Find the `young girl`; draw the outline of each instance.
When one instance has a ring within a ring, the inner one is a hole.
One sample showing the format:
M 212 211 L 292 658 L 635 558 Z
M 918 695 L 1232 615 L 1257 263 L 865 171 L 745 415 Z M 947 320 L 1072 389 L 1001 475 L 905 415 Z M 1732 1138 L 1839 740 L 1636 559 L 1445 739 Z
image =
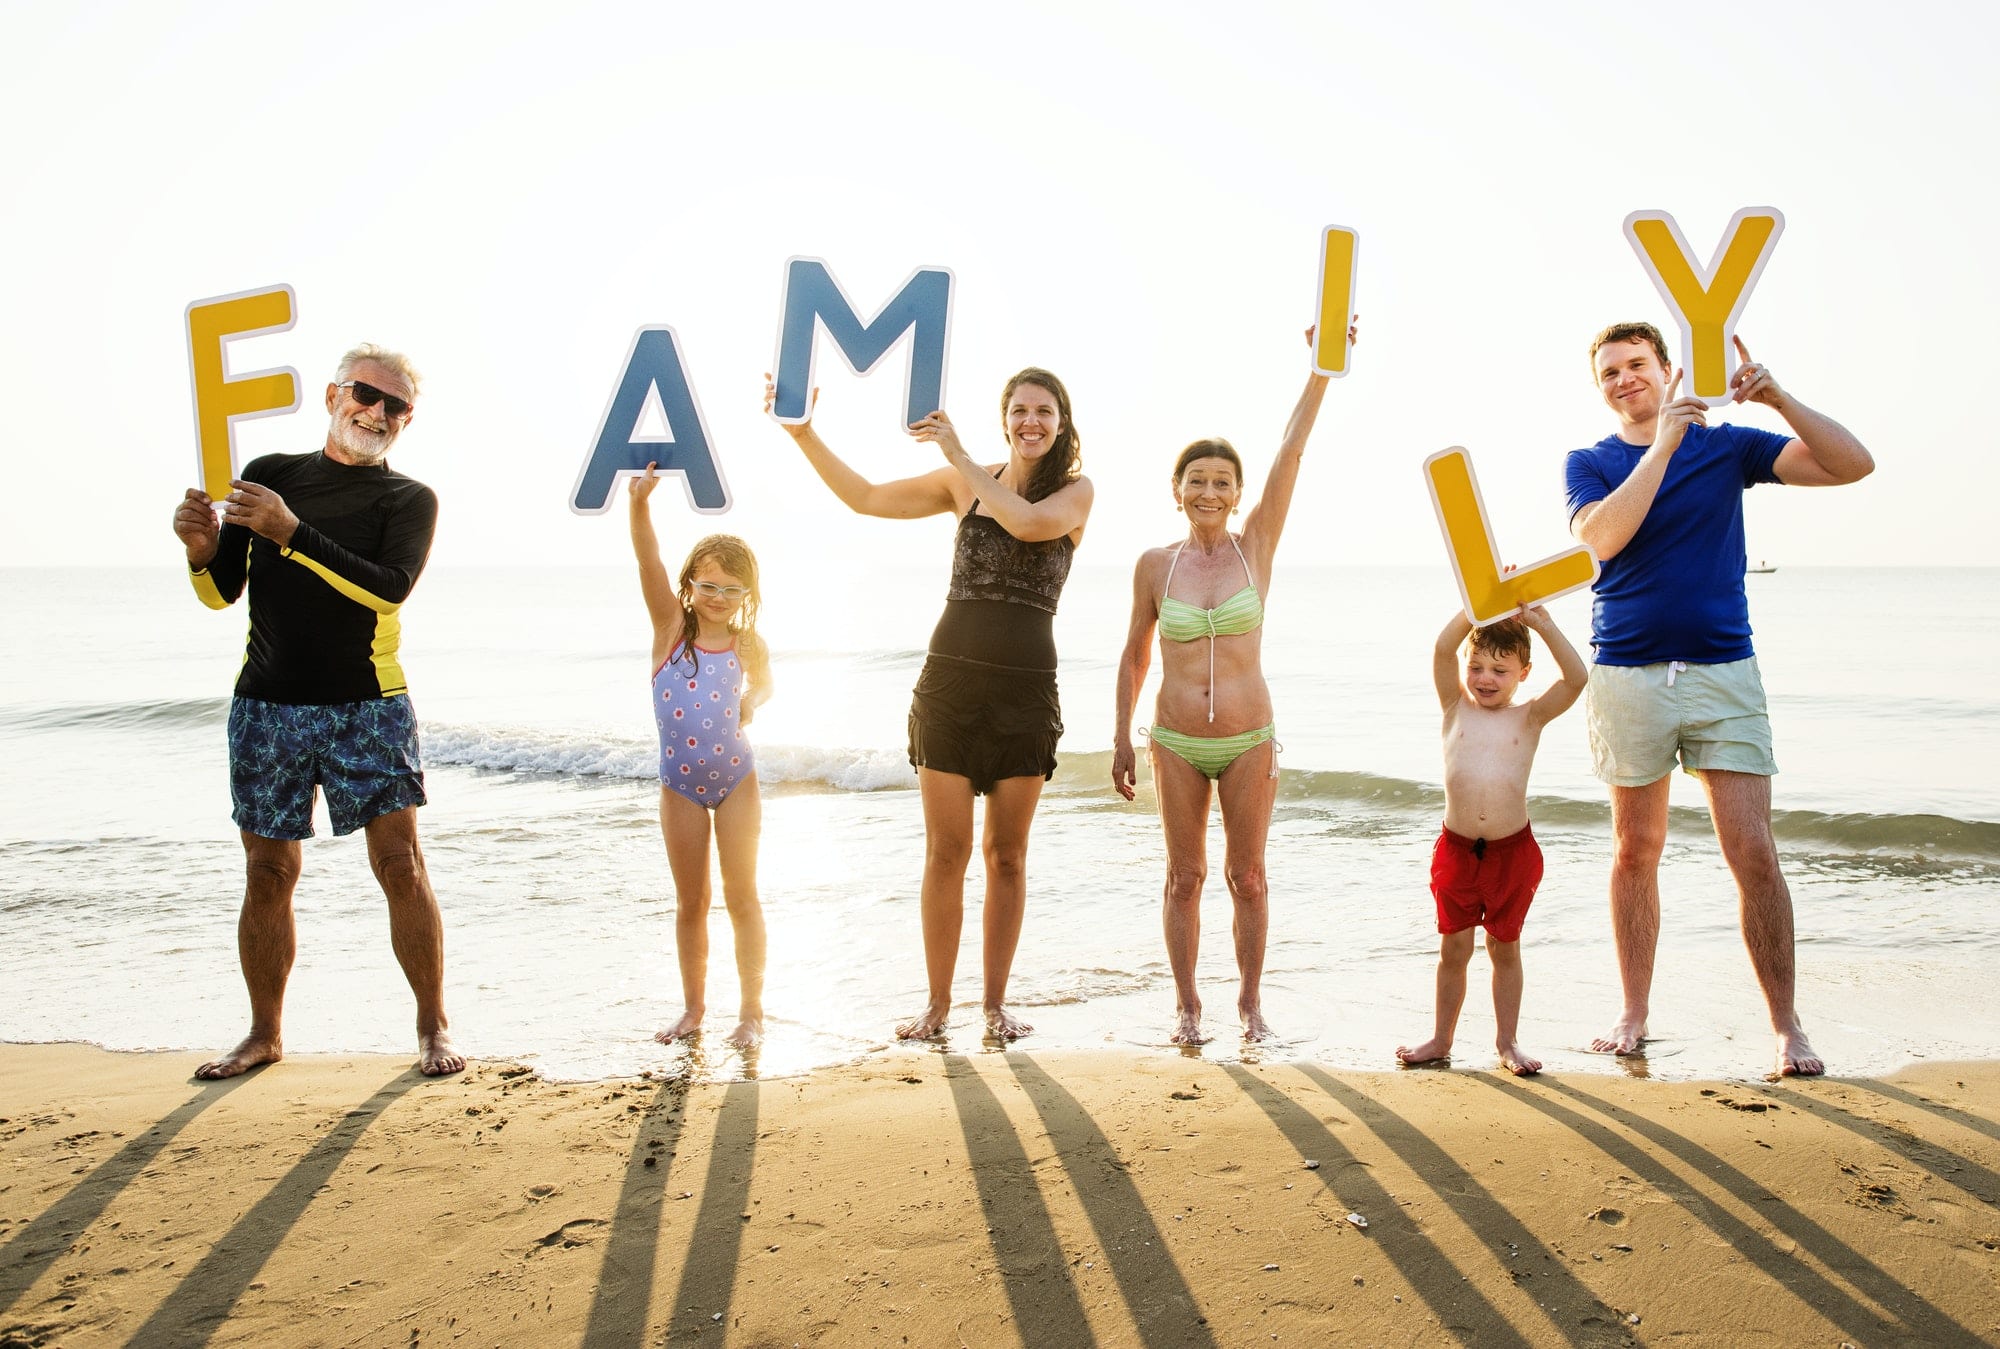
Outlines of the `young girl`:
M 727 1042 L 746 1049 L 761 1040 L 766 931 L 756 886 L 756 859 L 762 817 L 752 749 L 742 730 L 771 692 L 768 649 L 754 629 L 759 600 L 756 561 L 746 543 L 732 535 L 710 535 L 695 543 L 675 585 L 662 561 L 648 501 L 658 482 L 655 464 L 630 482 L 630 529 L 645 600 L 653 626 L 653 707 L 660 735 L 661 827 L 676 891 L 676 942 L 686 1007 L 680 1019 L 654 1037 L 668 1045 L 697 1035 L 705 1012 L 711 833 L 719 856 L 725 902 L 734 932 L 741 996 L 738 1022 Z

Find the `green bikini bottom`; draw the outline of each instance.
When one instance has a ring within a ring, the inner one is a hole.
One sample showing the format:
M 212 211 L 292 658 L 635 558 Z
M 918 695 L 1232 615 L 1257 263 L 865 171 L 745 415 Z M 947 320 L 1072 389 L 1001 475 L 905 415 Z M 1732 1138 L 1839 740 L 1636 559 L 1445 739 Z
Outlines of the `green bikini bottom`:
M 1217 779 L 1242 754 L 1275 737 L 1274 723 L 1260 728 L 1226 737 L 1203 737 L 1186 734 L 1156 725 L 1148 730 L 1148 738 L 1152 744 L 1175 754 L 1210 779 Z

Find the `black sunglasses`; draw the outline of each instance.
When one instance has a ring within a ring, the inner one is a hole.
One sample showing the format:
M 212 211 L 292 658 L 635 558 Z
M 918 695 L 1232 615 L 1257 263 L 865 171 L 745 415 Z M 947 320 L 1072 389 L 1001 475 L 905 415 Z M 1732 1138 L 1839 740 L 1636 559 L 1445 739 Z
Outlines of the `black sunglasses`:
M 399 420 L 408 416 L 413 408 L 409 401 L 387 393 L 365 382 L 351 380 L 336 384 L 338 388 L 351 389 L 354 400 L 363 407 L 373 407 L 378 403 L 384 403 L 389 417 Z

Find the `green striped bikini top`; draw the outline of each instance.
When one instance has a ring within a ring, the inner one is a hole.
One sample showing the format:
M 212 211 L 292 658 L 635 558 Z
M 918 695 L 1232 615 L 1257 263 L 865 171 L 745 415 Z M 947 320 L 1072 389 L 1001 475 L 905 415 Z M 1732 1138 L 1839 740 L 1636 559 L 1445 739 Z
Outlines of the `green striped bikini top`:
M 1177 642 L 1190 642 L 1206 637 L 1243 634 L 1257 629 L 1263 621 L 1263 607 L 1240 547 L 1231 536 L 1246 576 L 1246 585 L 1211 609 L 1203 609 L 1164 593 L 1168 590 L 1185 541 L 1176 549 L 1158 607 L 1158 630 L 1164 639 Z

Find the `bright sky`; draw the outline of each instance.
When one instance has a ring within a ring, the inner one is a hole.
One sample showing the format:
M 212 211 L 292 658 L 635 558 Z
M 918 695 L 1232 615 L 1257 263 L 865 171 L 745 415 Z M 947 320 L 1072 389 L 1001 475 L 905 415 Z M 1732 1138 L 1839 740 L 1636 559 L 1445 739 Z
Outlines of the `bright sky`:
M 1231 437 L 1259 479 L 1305 374 L 1320 227 L 1357 228 L 1362 345 L 1325 402 L 1284 556 L 1298 562 L 1443 563 L 1420 462 L 1452 443 L 1470 447 L 1506 558 L 1527 563 L 1565 546 L 1561 456 L 1613 429 L 1585 363 L 1590 334 L 1634 315 L 1673 325 L 1619 229 L 1631 209 L 1671 211 L 1704 262 L 1738 207 L 1776 205 L 1788 223 L 1738 329 L 1789 391 L 1852 427 L 1881 465 L 1860 487 L 1752 494 L 1750 554 L 1786 564 L 1995 563 L 1996 445 L 1974 422 L 1996 312 L 1996 9 L 1977 4 L 1353 5 L 1074 4 L 986 7 L 915 4 L 36 5 L 12 13 L 0 152 L 0 361 L 13 376 L 12 463 L 49 501 L 0 532 L 0 565 L 171 563 L 170 510 L 196 471 L 183 309 L 190 300 L 289 281 L 300 301 L 294 330 L 232 346 L 235 371 L 293 365 L 305 379 L 305 411 L 239 427 L 239 457 L 322 443 L 321 390 L 340 351 L 361 339 L 405 349 L 426 375 L 420 414 L 391 461 L 441 494 L 435 563 L 616 563 L 627 551 L 622 515 L 572 517 L 566 501 L 639 325 L 672 324 L 738 504 L 721 522 L 681 514 L 677 488 L 657 498 L 667 551 L 718 525 L 743 534 L 772 562 L 869 557 L 942 564 L 946 526 L 861 522 L 836 504 L 760 406 L 787 256 L 822 256 L 867 316 L 919 264 L 950 266 L 958 278 L 946 403 L 974 453 L 999 458 L 997 391 L 1016 367 L 1048 365 L 1069 383 L 1098 501 L 1081 562 L 1118 565 L 1178 533 L 1166 481 L 1177 448 L 1203 434 Z M 821 433 L 866 474 L 895 477 L 939 462 L 897 431 L 902 365 L 857 380 L 823 347 Z M 1777 428 L 1762 408 L 1730 415 Z

